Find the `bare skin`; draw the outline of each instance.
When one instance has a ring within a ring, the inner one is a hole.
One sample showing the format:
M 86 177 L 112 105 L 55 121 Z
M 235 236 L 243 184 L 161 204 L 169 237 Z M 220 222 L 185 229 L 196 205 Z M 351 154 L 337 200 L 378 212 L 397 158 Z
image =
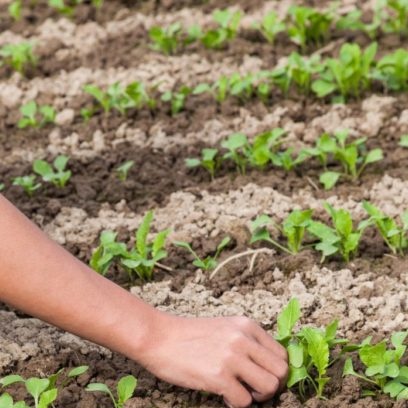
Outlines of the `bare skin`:
M 253 400 L 262 401 L 270 399 L 284 386 L 288 369 L 286 351 L 255 323 L 249 319 L 241 317 L 225 318 L 183 318 L 158 311 L 120 287 L 91 270 L 50 239 L 5 199 L 0 194 L 0 300 L 56 326 L 120 353 L 136 361 L 161 379 L 183 387 L 210 392 L 223 396 L 227 405 L 234 408 L 248 407 Z

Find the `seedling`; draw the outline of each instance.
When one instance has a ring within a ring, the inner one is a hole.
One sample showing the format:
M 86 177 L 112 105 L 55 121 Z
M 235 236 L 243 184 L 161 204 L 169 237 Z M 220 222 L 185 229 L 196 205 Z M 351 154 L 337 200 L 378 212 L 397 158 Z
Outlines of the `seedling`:
M 287 382 L 288 389 L 298 385 L 299 394 L 305 401 L 306 395 L 307 387 L 312 387 L 315 391 L 318 398 L 323 398 L 324 388 L 330 379 L 327 374 L 327 370 L 333 362 L 331 358 L 330 353 L 336 346 L 345 344 L 348 341 L 336 338 L 337 334 L 338 321 L 336 320 L 331 323 L 324 329 L 306 327 L 294 333 L 294 328 L 301 316 L 301 312 L 299 303 L 297 299 L 292 299 L 284 310 L 280 314 L 277 319 L 278 331 L 276 338 L 288 351 L 289 359 L 289 374 Z
M 272 81 L 280 88 L 285 95 L 287 95 L 292 85 L 295 84 L 298 90 L 303 93 L 308 94 L 311 89 L 312 79 L 315 74 L 321 71 L 322 67 L 319 55 L 314 55 L 310 57 L 304 57 L 295 52 L 290 54 L 287 63 L 283 66 L 274 70 L 270 73 Z
M 354 10 L 342 17 L 337 21 L 336 26 L 338 29 L 342 30 L 361 31 L 368 35 L 371 40 L 373 40 L 377 37 L 379 28 L 381 27 L 381 15 L 377 12 L 374 13 L 373 20 L 368 24 L 363 22 L 362 17 L 363 13 L 359 10 Z
M 280 226 L 274 222 L 268 215 L 261 215 L 251 223 L 250 229 L 252 234 L 250 244 L 260 241 L 264 241 L 269 242 L 283 251 L 290 254 L 297 254 L 302 249 L 304 236 L 307 228 L 311 222 L 312 210 L 293 210 L 283 222 L 282 226 Z M 287 242 L 287 248 L 277 242 L 276 240 L 272 239 L 268 230 L 268 225 L 273 225 L 278 230 L 280 234 L 286 238 Z
M 33 44 L 29 42 L 23 42 L 16 44 L 9 44 L 4 46 L 0 48 L 0 58 L 3 58 L 0 61 L 0 65 L 4 64 L 8 65 L 21 74 L 23 74 L 27 67 L 36 65 L 37 59 L 33 52 Z
M 128 173 L 130 169 L 134 166 L 134 161 L 132 160 L 128 160 L 130 161 L 126 161 L 118 167 L 117 166 L 116 172 L 118 176 L 119 180 L 123 182 L 127 180 Z
M 394 254 L 403 254 L 404 250 L 408 247 L 407 230 L 408 232 L 408 211 L 405 211 L 401 216 L 401 222 L 402 226 L 399 226 L 395 220 L 385 214 L 372 204 L 368 202 L 364 202 L 363 207 L 371 218 L 366 221 L 367 225 L 375 224 L 384 241 L 393 253 Z
M 39 107 L 35 101 L 31 101 L 21 107 L 20 110 L 22 117 L 18 123 L 18 128 L 23 129 L 28 127 L 32 127 L 36 128 L 41 127 L 49 123 L 54 123 L 56 115 L 55 109 L 51 106 L 45 105 Z
M 407 336 L 408 332 L 397 332 L 392 334 L 391 339 L 391 343 L 392 347 L 387 346 L 387 341 L 384 340 L 376 344 L 372 344 L 372 338 L 368 337 L 359 345 L 349 347 L 350 350 L 358 350 L 359 360 L 366 367 L 363 373 L 354 369 L 352 359 L 347 359 L 343 371 L 343 376 L 352 375 L 364 381 L 369 385 L 374 386 L 374 388 L 388 394 L 397 400 L 408 399 L 408 366 L 402 364 L 401 360 L 405 353 L 406 349 L 404 343 Z M 368 390 L 363 394 L 368 395 L 376 395 L 376 393 Z
M 0 183 L 0 192 L 4 190 L 5 186 L 5 184 L 4 183 Z
M 161 97 L 162 102 L 169 102 L 171 107 L 171 113 L 173 116 L 179 113 L 184 109 L 187 97 L 192 93 L 192 88 L 185 86 L 183 86 L 176 91 L 166 91 Z
M 349 96 L 359 97 L 369 86 L 371 78 L 371 70 L 377 50 L 377 43 L 373 43 L 362 52 L 358 44 L 345 43 L 341 48 L 339 58 L 335 59 L 331 58 L 326 61 L 326 69 L 320 74 L 320 78 L 313 82 L 312 88 L 318 97 L 325 97 L 333 94 L 337 96 L 335 101 L 345 102 Z
M 192 93 L 195 95 L 198 95 L 206 92 L 211 93 L 215 100 L 219 103 L 221 103 L 225 101 L 229 94 L 230 88 L 230 82 L 229 77 L 223 76 L 217 80 L 217 81 L 210 85 L 211 84 L 202 83 L 195 87 Z
M 149 36 L 152 42 L 151 47 L 153 50 L 161 52 L 167 55 L 174 54 L 177 50 L 181 37 L 181 23 L 174 23 L 167 27 L 163 28 L 156 26 L 152 27 L 149 31 Z
M 401 138 L 399 144 L 401 147 L 408 148 L 408 134 L 401 136 Z
M 26 194 L 30 197 L 32 197 L 35 191 L 39 189 L 41 187 L 41 183 L 37 183 L 36 180 L 36 176 L 34 175 L 28 175 L 14 178 L 12 185 L 13 184 L 14 186 L 18 186 L 22 187 Z
M 120 259 L 120 257 L 125 256 L 127 252 L 126 245 L 123 243 L 116 242 L 117 234 L 111 231 L 105 231 L 101 233 L 100 240 L 100 244 L 93 253 L 90 261 L 90 265 L 92 269 L 104 276 L 105 276 L 110 267 L 115 260 Z
M 368 165 L 383 159 L 383 153 L 380 148 L 376 148 L 367 152 L 365 145 L 366 138 L 360 138 L 349 143 L 347 142 L 348 136 L 348 130 L 344 130 L 336 132 L 333 137 L 327 134 L 323 134 L 318 140 L 315 148 L 305 149 L 301 152 L 300 157 L 305 159 L 308 155 L 318 158 L 325 168 L 330 157 L 339 162 L 343 168 L 343 172 L 326 171 L 320 175 L 320 182 L 324 185 L 325 189 L 332 189 L 341 177 L 345 177 L 350 178 L 354 181 L 358 179 Z
M 146 105 L 149 109 L 154 109 L 157 103 L 155 99 L 151 98 L 146 90 L 145 86 L 142 82 L 135 81 L 128 85 L 125 91 L 126 95 L 124 98 L 125 100 L 127 95 L 131 102 L 125 103 L 125 111 L 127 107 L 135 107 L 136 109 L 140 109 Z
M 279 19 L 277 13 L 272 11 L 265 15 L 261 23 L 254 23 L 254 27 L 260 31 L 264 37 L 268 42 L 268 43 L 273 44 L 277 35 L 281 32 L 285 31 L 286 27 L 285 23 Z
M 212 270 L 216 268 L 218 263 L 217 259 L 223 250 L 231 241 L 230 237 L 225 237 L 220 243 L 217 247 L 216 251 L 214 256 L 208 256 L 203 259 L 198 256 L 196 252 L 192 249 L 191 245 L 186 242 L 180 241 L 175 241 L 174 244 L 179 247 L 186 249 L 192 254 L 194 258 L 193 265 L 205 271 Z
M 376 65 L 376 69 L 374 70 L 373 77 L 383 82 L 386 89 L 394 91 L 404 91 L 408 90 L 408 52 L 404 49 L 397 49 L 394 53 L 384 56 Z
M 289 14 L 291 18 L 291 22 L 288 28 L 288 33 L 293 42 L 299 45 L 304 52 L 308 44 L 320 44 L 325 40 L 329 31 L 333 16 L 330 12 L 322 11 L 307 7 L 299 6 L 292 6 L 289 10 Z
M 233 13 L 228 10 L 216 10 L 213 14 L 213 18 L 219 27 L 215 29 L 205 32 L 201 37 L 201 41 L 203 45 L 207 48 L 217 49 L 221 48 L 229 41 L 235 38 L 237 34 L 240 22 L 243 14 L 239 11 Z
M 93 85 L 84 85 L 84 91 L 94 97 L 104 110 L 105 114 L 109 113 L 113 108 L 124 115 L 128 109 L 134 106 L 133 102 L 130 98 L 125 89 L 117 82 L 108 87 L 106 92 L 102 90 L 98 87 Z
M 293 148 L 289 148 L 284 151 L 275 153 L 272 155 L 271 160 L 274 165 L 278 167 L 282 167 L 286 172 L 288 172 L 294 169 L 303 159 L 304 158 L 300 157 L 296 158 L 293 153 Z
M 35 160 L 33 164 L 33 169 L 36 174 L 40 175 L 45 182 L 50 182 L 59 188 L 64 188 L 73 173 L 69 170 L 66 170 L 66 166 L 69 160 L 69 157 L 63 155 L 59 155 L 53 162 L 52 165 L 43 160 Z
M 107 394 L 111 398 L 114 408 L 123 408 L 126 402 L 132 397 L 137 386 L 137 380 L 134 376 L 130 375 L 121 378 L 117 384 L 116 391 L 117 397 L 114 396 L 113 393 L 107 385 L 103 383 L 91 383 L 86 387 L 86 391 L 93 392 L 101 392 Z
M 18 21 L 21 19 L 22 5 L 22 0 L 13 0 L 8 7 L 8 11 L 10 16 L 16 21 Z
M 244 103 L 249 100 L 254 96 L 255 90 L 255 82 L 257 78 L 252 74 L 248 74 L 243 76 L 235 72 L 229 79 L 228 87 L 230 95 L 239 98 L 240 102 Z
M 134 271 L 139 278 L 145 281 L 150 281 L 153 276 L 153 272 L 156 265 L 159 261 L 167 256 L 167 252 L 164 248 L 167 237 L 170 232 L 168 229 L 158 233 L 153 240 L 149 242 L 147 237 L 150 231 L 151 223 L 153 219 L 153 212 L 149 211 L 144 218 L 139 228 L 136 233 L 136 238 L 134 248 L 121 257 L 121 264 L 125 269 L 132 280 Z
M 53 8 L 57 10 L 59 13 L 67 16 L 71 16 L 73 13 L 76 5 L 80 4 L 81 0 L 74 0 L 73 3 L 73 7 L 66 4 L 64 0 L 48 0 L 48 5 Z
M 367 225 L 365 222 L 361 222 L 357 229 L 354 229 L 352 217 L 348 211 L 343 209 L 336 210 L 329 204 L 325 202 L 324 207 L 332 219 L 333 227 L 331 227 L 321 222 L 315 221 L 311 221 L 307 227 L 308 232 L 315 236 L 319 241 L 315 246 L 315 248 L 322 253 L 321 263 L 325 261 L 326 257 L 339 253 L 347 263 L 356 252 L 362 235 Z
M 3 393 L 0 397 L 0 407 L 3 408 L 29 408 L 24 401 L 21 401 L 14 403 L 13 398 L 7 393 Z
M 201 167 L 205 169 L 209 172 L 212 181 L 214 179 L 215 175 L 216 168 L 218 167 L 218 162 L 217 157 L 218 153 L 218 149 L 212 148 L 204 148 L 201 153 L 201 158 L 188 158 L 185 160 L 186 166 L 190 168 Z
M 407 0 L 383 0 L 379 2 L 379 3 L 382 8 L 383 12 L 383 17 L 384 21 L 382 27 L 385 32 L 397 33 L 401 35 L 408 35 L 408 4 Z
M 222 147 L 229 151 L 223 155 L 223 159 L 231 159 L 236 165 L 238 172 L 242 174 L 245 174 L 248 162 L 249 150 L 250 149 L 248 140 L 246 135 L 240 133 L 236 133 L 229 136 L 229 138 L 221 143 Z

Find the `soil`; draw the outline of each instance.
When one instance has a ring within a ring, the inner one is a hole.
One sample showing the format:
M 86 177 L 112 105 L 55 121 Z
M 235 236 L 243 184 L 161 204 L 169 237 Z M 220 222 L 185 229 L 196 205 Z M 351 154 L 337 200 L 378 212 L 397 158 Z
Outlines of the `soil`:
M 0 181 L 5 183 L 4 195 L 54 239 L 84 262 L 88 262 L 102 230 L 116 230 L 120 239 L 132 244 L 134 232 L 147 210 L 154 209 L 153 230 L 171 229 L 170 240 L 187 240 L 201 256 L 211 255 L 226 234 L 233 239 L 221 256 L 221 261 L 248 248 L 250 220 L 265 212 L 279 223 L 293 208 L 312 208 L 316 217 L 328 221 L 323 206 L 324 201 L 351 211 L 357 222 L 365 216 L 360 201 L 369 200 L 393 217 L 408 209 L 408 150 L 397 146 L 401 135 L 408 133 L 407 94 L 385 95 L 380 88 L 342 106 L 296 95 L 286 98 L 275 92 L 268 104 L 230 100 L 218 106 L 208 96 L 196 96 L 188 100 L 185 111 L 173 117 L 164 103 L 153 113 L 146 109 L 123 115 L 98 113 L 86 123 L 79 115 L 80 109 L 91 105 L 92 99 L 83 93 L 83 84 L 92 83 L 105 87 L 116 81 L 127 83 L 137 80 L 158 85 L 161 91 L 184 83 L 192 85 L 236 72 L 247 73 L 271 68 L 297 48 L 282 35 L 272 48 L 250 27 L 253 21 L 272 7 L 283 13 L 292 2 L 236 1 L 109 1 L 98 11 L 87 2 L 77 8 L 71 19 L 63 18 L 40 1 L 24 10 L 22 20 L 14 23 L 7 15 L 7 1 L 0 1 L 0 44 L 22 38 L 36 40 L 40 63 L 21 77 L 0 66 Z M 360 250 L 349 264 L 335 258 L 321 264 L 318 254 L 306 249 L 297 255 L 287 256 L 270 247 L 267 254 L 258 254 L 251 270 L 251 258 L 245 257 L 229 263 L 213 278 L 192 266 L 192 258 L 187 252 L 168 243 L 167 270 L 157 269 L 153 283 L 129 282 L 123 271 L 113 267 L 106 276 L 162 310 L 186 316 L 216 316 L 247 315 L 273 333 L 277 314 L 293 295 L 299 299 L 303 310 L 302 324 L 324 325 L 340 317 L 340 334 L 358 342 L 370 335 L 387 336 L 393 331 L 407 329 L 408 259 L 392 255 L 373 228 L 364 233 Z M 137 392 L 126 407 L 222 407 L 221 398 L 174 387 L 159 381 L 134 362 L 2 305 L 0 309 L 0 375 L 15 373 L 25 376 L 49 375 L 63 368 L 87 364 L 90 371 L 68 385 L 59 396 L 56 407 L 72 408 L 111 407 L 109 399 L 83 391 L 88 382 L 102 381 L 113 385 L 121 375 L 134 374 L 139 380 Z M 279 126 L 288 132 L 284 147 L 294 146 L 295 151 L 314 144 L 319 134 L 349 128 L 351 137 L 367 136 L 367 148 L 382 147 L 386 159 L 369 167 L 358 182 L 344 180 L 328 192 L 319 187 L 320 164 L 311 160 L 290 173 L 275 169 L 251 170 L 239 176 L 232 165 L 223 165 L 212 182 L 203 169 L 186 169 L 185 158 L 197 157 L 203 147 L 217 146 L 231 133 L 241 131 L 250 137 Z M 239 7 L 247 13 L 241 34 L 223 51 L 209 51 L 195 44 L 169 58 L 150 50 L 147 30 L 151 25 L 181 21 L 211 25 L 211 11 L 226 6 Z M 362 397 L 362 383 L 338 375 L 340 368 L 334 365 L 325 400 L 307 399 L 288 391 L 261 407 L 357 407 L 404 407 L 408 404 L 385 398 Z M 51 160 L 58 154 L 67 154 L 73 176 L 64 190 L 45 184 L 30 198 L 10 180 L 31 173 L 32 160 L 39 158 Z M 54 106 L 58 112 L 56 124 L 34 129 L 18 129 L 19 105 L 31 99 Z M 354 41 L 365 47 L 369 40 L 361 34 L 333 32 L 324 55 L 335 55 L 344 41 Z M 380 53 L 407 46 L 406 40 L 383 34 L 379 39 Z M 127 159 L 135 162 L 125 182 L 119 182 L 114 170 Z M 17 386 L 9 389 L 14 396 L 24 398 L 24 390 Z M 344 1 L 344 7 L 360 2 Z

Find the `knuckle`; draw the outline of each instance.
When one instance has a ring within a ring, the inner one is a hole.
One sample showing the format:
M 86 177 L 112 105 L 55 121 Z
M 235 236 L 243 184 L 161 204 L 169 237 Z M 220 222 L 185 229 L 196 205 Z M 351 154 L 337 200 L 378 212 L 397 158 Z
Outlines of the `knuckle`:
M 280 381 L 282 381 L 286 379 L 288 374 L 288 368 L 287 364 L 277 364 L 274 371 L 276 376 L 279 380 Z
M 252 320 L 246 317 L 241 316 L 235 318 L 235 322 L 237 325 L 239 327 L 243 329 L 248 329 L 252 327 L 253 327 L 254 324 Z
M 231 334 L 227 342 L 228 346 L 230 350 L 238 350 L 242 348 L 245 344 L 246 341 L 246 337 L 243 333 L 239 331 L 235 331 L 235 332 Z
M 269 385 L 268 390 L 268 394 L 273 395 L 277 392 L 280 386 L 280 382 L 279 382 L 278 378 L 274 377 L 272 377 L 270 382 Z

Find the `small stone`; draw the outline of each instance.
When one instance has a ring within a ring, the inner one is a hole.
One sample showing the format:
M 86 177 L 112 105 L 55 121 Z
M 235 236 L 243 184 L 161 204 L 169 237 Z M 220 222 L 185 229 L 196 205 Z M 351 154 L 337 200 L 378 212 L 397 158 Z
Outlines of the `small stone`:
M 73 123 L 75 116 L 75 111 L 72 109 L 64 109 L 56 115 L 55 123 L 59 126 L 63 126 L 62 127 L 71 125 Z

